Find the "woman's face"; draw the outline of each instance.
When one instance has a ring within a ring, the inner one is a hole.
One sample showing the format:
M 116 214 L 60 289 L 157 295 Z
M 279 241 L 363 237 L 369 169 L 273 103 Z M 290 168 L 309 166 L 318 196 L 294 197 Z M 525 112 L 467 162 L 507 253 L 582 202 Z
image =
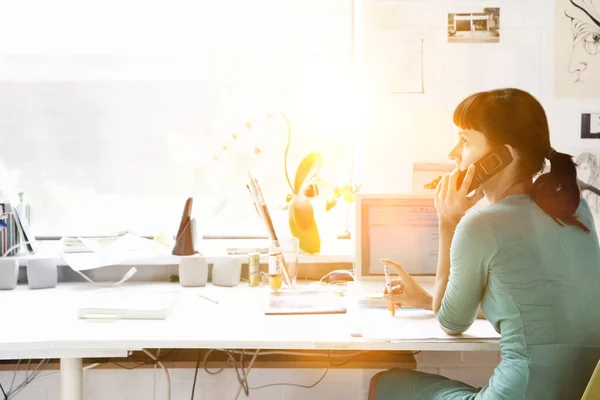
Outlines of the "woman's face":
M 448 156 L 455 161 L 457 168 L 464 171 L 471 164 L 492 150 L 492 147 L 483 133 L 475 130 L 460 130 L 458 133 L 458 138 L 457 143 Z

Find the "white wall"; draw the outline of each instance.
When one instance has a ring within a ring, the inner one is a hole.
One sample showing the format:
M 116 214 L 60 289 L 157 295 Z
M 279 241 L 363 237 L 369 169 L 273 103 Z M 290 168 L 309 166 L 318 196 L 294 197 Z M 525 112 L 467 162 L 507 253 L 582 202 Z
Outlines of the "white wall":
M 595 99 L 557 99 L 554 95 L 554 2 L 550 0 L 504 0 L 488 1 L 440 0 L 375 1 L 367 2 L 365 13 L 368 19 L 371 7 L 399 7 L 416 18 L 400 19 L 396 29 L 416 29 L 424 38 L 425 94 L 398 95 L 372 94 L 367 101 L 369 108 L 365 115 L 367 123 L 376 120 L 376 130 L 372 124 L 364 128 L 366 134 L 358 140 L 358 176 L 363 179 L 365 191 L 386 192 L 410 190 L 410 170 L 413 162 L 448 162 L 447 156 L 455 139 L 456 131 L 452 121 L 453 108 L 465 97 L 477 91 L 503 87 L 515 87 L 529 91 L 540 100 L 548 115 L 553 146 L 559 151 L 570 151 L 593 148 L 600 149 L 600 140 L 579 140 L 581 112 L 600 112 L 600 92 Z M 500 7 L 500 44 L 461 43 L 447 43 L 446 32 L 447 13 L 470 7 Z M 427 22 L 419 22 L 419 17 L 424 15 Z

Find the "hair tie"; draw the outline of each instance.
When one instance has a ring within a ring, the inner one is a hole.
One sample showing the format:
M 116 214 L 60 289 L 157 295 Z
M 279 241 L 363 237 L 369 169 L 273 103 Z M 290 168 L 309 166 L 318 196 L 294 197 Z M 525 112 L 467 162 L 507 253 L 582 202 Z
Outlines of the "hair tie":
M 554 148 L 550 147 L 550 148 L 547 152 L 545 156 L 546 159 L 551 160 L 554 155 L 556 154 L 556 150 Z

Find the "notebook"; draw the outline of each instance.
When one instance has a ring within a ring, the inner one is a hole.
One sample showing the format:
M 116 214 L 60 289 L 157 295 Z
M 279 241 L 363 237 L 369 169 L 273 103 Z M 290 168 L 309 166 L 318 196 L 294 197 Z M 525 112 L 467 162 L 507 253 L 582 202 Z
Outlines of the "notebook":
M 266 315 L 282 315 L 305 314 L 338 314 L 347 312 L 343 299 L 338 293 L 331 291 L 308 290 L 304 291 L 281 291 L 269 294 L 264 311 Z
M 179 292 L 175 291 L 161 291 L 139 290 L 128 288 L 111 288 L 100 290 L 87 301 L 78 310 L 78 317 L 82 319 L 164 319 L 169 316 L 176 304 Z

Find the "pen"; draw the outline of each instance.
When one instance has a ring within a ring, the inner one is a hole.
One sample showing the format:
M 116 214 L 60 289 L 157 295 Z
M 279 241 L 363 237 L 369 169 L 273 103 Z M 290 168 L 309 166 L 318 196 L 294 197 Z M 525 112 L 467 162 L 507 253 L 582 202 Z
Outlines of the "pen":
M 215 304 L 219 304 L 218 301 L 204 295 L 198 292 L 197 291 L 197 295 L 202 298 L 211 302 Z
M 390 277 L 389 268 L 387 264 L 383 263 L 386 285 L 386 292 L 388 291 L 388 287 L 391 292 L 392 284 Z M 395 316 L 395 306 L 392 302 L 388 302 L 387 306 L 392 316 Z

